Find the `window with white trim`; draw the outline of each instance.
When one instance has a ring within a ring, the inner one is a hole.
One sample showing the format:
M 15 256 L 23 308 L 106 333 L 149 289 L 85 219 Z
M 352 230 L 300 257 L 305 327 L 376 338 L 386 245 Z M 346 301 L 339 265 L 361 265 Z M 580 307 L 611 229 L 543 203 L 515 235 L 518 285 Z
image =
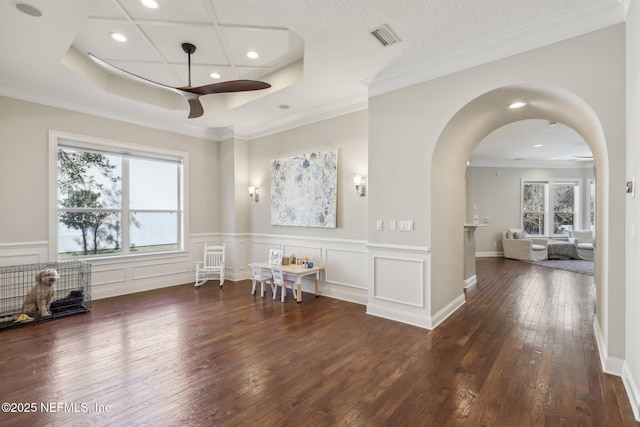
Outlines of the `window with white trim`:
M 532 235 L 560 235 L 567 234 L 572 230 L 580 228 L 580 197 L 581 187 L 580 180 L 523 180 L 521 195 L 521 214 L 523 227 L 526 233 Z
M 183 155 L 165 150 L 139 149 L 130 144 L 74 140 L 58 138 L 56 147 L 57 171 L 56 211 L 57 233 L 57 258 L 100 256 L 120 256 L 181 250 L 183 246 L 184 215 L 183 206 Z

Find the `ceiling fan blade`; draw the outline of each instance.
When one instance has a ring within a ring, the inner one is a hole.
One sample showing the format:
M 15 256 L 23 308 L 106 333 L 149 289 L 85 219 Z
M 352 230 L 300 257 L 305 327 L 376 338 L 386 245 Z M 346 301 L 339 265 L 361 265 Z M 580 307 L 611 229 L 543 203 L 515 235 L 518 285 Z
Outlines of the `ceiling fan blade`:
M 177 88 L 158 83 L 129 72 L 112 65 L 90 53 L 87 54 L 92 60 L 105 69 L 110 72 L 116 75 L 155 87 L 171 91 L 177 93 L 181 93 Z
M 188 98 L 187 98 L 190 108 L 190 112 L 188 117 L 189 119 L 194 118 L 196 118 L 202 116 L 204 112 L 203 107 L 199 99 L 199 96 L 193 96 Z
M 195 87 L 182 87 L 176 88 L 182 91 L 188 92 L 200 95 L 235 92 L 260 90 L 270 88 L 270 84 L 264 82 L 252 80 L 231 80 L 233 81 L 228 81 L 216 83 Z
M 236 80 L 209 84 L 196 87 L 187 86 L 185 87 L 175 87 L 164 85 L 129 72 L 119 68 L 101 59 L 88 52 L 89 57 L 95 62 L 102 67 L 113 74 L 125 78 L 157 88 L 171 91 L 180 95 L 189 102 L 190 110 L 188 118 L 194 118 L 202 116 L 204 112 L 203 107 L 199 99 L 201 95 L 259 90 L 271 87 L 268 83 L 252 80 Z M 195 46 L 188 44 L 183 44 L 183 48 L 189 56 L 189 84 L 191 80 L 190 56 L 195 50 Z

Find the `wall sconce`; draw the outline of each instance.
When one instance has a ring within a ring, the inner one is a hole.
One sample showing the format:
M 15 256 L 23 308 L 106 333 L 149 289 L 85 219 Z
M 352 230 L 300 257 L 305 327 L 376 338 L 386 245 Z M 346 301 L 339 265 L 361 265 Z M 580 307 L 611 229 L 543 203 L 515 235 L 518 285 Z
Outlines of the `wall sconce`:
M 259 201 L 259 187 L 251 186 L 248 189 L 250 198 L 252 201 L 257 202 Z
M 353 179 L 356 188 L 357 194 L 358 196 L 363 197 L 365 196 L 365 190 L 366 178 L 360 175 L 355 175 Z

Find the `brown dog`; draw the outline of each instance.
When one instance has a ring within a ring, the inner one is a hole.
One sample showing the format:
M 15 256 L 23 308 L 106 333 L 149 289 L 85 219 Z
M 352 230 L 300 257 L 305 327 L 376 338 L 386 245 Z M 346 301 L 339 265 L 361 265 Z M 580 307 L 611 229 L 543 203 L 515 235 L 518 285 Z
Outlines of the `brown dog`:
M 36 274 L 36 283 L 28 293 L 24 301 L 22 309 L 22 313 L 32 317 L 46 317 L 51 315 L 50 306 L 53 296 L 55 288 L 55 283 L 59 277 L 58 272 L 54 269 L 45 269 Z

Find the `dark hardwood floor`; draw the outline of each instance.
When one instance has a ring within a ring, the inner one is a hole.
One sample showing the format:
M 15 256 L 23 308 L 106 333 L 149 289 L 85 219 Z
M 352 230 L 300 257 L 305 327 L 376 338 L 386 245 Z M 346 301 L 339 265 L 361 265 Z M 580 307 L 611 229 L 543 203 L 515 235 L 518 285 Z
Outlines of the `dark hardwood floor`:
M 467 304 L 432 331 L 367 315 L 363 306 L 305 293 L 303 304 L 297 304 L 289 293 L 286 303 L 250 295 L 250 282 L 227 282 L 222 290 L 216 282 L 196 289 L 190 284 L 93 302 L 92 313 L 0 331 L 0 400 L 11 404 L 8 412 L 0 412 L 1 426 L 213 426 L 217 425 L 262 426 L 529 426 L 628 426 L 636 424 L 620 378 L 602 374 L 593 332 L 594 300 L 591 277 L 499 258 L 478 259 L 478 285 L 467 292 Z

